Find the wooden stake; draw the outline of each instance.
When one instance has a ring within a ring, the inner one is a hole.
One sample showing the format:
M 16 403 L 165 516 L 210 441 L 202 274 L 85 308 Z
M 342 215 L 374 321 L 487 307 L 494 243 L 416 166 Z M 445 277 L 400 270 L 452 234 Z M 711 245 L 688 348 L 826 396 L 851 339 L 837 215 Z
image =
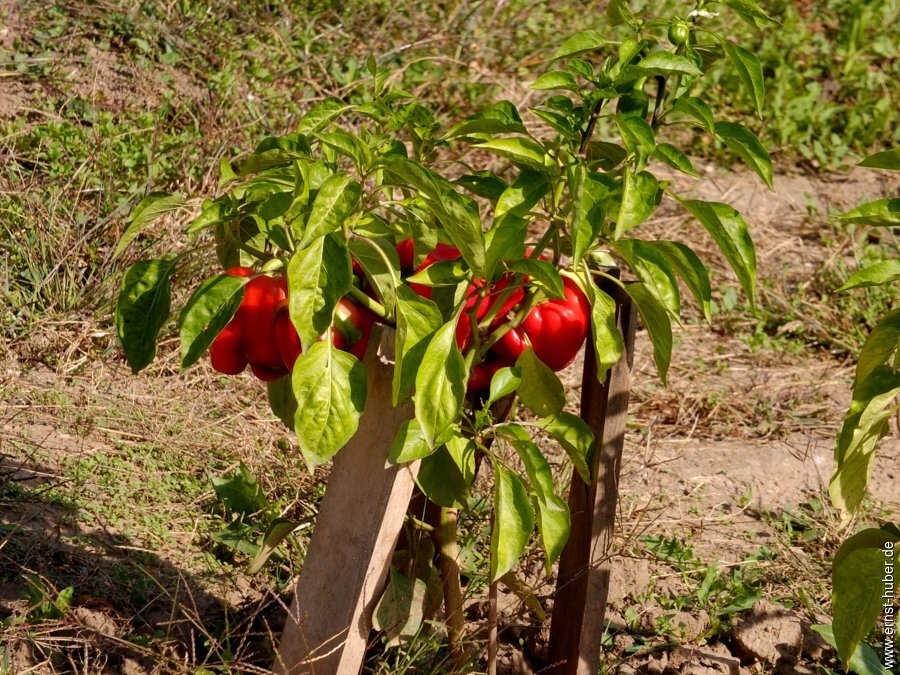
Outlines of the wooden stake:
M 607 280 L 601 287 L 617 302 L 617 323 L 624 337 L 625 353 L 619 363 L 611 369 L 604 384 L 598 383 L 594 351 L 589 345 L 586 351 L 582 390 L 581 415 L 594 432 L 597 445 L 591 463 L 592 485 L 586 485 L 576 473 L 573 477 L 569 497 L 571 517 L 570 537 L 561 556 L 551 625 L 549 652 L 550 668 L 546 671 L 555 675 L 596 675 L 598 670 L 610 579 L 610 551 L 613 540 L 618 492 L 618 484 L 626 424 L 635 327 L 634 309 L 627 294 L 618 286 Z
M 414 417 L 411 405 L 391 407 L 394 331 L 375 329 L 365 360 L 368 370 L 367 405 L 355 437 L 336 456 L 310 544 L 299 577 L 274 669 L 280 675 L 354 675 L 361 670 L 371 626 L 372 613 L 384 589 L 390 563 L 413 490 L 418 462 L 386 469 L 385 464 L 394 436 L 403 422 Z

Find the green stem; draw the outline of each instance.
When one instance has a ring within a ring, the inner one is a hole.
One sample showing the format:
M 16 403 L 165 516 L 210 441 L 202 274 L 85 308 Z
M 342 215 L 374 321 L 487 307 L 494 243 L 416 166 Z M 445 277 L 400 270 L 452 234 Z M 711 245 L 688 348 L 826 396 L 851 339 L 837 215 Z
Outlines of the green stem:
M 457 542 L 458 514 L 455 509 L 447 508 L 441 508 L 440 523 L 440 563 L 444 592 L 444 600 L 451 657 L 458 666 L 465 656 L 460 644 L 464 625 L 463 600 L 460 576 L 459 554 Z
M 657 82 L 657 89 L 653 112 L 650 125 L 652 128 L 656 128 L 660 118 L 660 113 L 666 92 L 666 78 L 662 76 L 656 76 L 655 78 Z
M 601 98 L 595 105 L 591 112 L 591 114 L 587 125 L 583 133 L 578 152 L 579 155 L 584 155 L 589 141 L 594 131 L 596 124 L 598 118 L 606 99 Z
M 393 318 L 383 305 L 370 297 L 354 285 L 350 287 L 349 293 L 357 303 L 370 310 L 386 322 L 393 326 Z

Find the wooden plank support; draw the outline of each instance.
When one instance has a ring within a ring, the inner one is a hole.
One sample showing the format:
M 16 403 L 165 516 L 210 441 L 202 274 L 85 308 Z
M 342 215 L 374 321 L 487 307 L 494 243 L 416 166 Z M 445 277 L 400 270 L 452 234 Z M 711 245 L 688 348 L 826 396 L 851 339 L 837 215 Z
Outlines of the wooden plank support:
M 593 431 L 597 444 L 591 463 L 592 485 L 586 485 L 577 474 L 573 475 L 569 498 L 571 529 L 569 540 L 561 555 L 550 632 L 548 672 L 554 675 L 594 675 L 598 672 L 611 570 L 610 556 L 617 508 L 618 486 L 627 416 L 635 327 L 634 309 L 626 292 L 608 280 L 601 280 L 601 287 L 616 300 L 618 325 L 624 338 L 625 353 L 619 363 L 611 369 L 604 384 L 598 382 L 594 352 L 589 343 L 586 349 L 582 388 L 581 415 Z
M 403 422 L 414 417 L 411 404 L 392 407 L 393 348 L 394 331 L 375 327 L 365 360 L 368 370 L 367 404 L 356 435 L 336 456 L 316 524 L 299 577 L 274 668 L 279 675 L 351 675 L 361 672 L 374 609 L 384 589 L 391 559 L 413 491 L 418 462 L 386 469 L 385 464 L 394 436 Z

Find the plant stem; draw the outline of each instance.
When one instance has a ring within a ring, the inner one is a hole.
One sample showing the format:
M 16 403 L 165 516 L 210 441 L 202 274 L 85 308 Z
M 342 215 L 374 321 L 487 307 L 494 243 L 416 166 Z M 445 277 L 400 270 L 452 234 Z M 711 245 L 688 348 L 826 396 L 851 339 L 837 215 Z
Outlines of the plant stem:
M 488 675 L 497 675 L 498 637 L 498 632 L 497 628 L 498 620 L 498 582 L 495 581 L 490 584 L 489 591 L 489 601 L 488 622 L 489 626 L 488 641 L 488 666 L 487 671 Z
M 582 137 L 578 152 L 579 155 L 584 155 L 586 150 L 587 145 L 593 133 L 598 118 L 606 99 L 601 98 L 595 105 L 591 112 L 591 114 L 587 125 L 582 135 Z
M 662 103 L 666 93 L 666 78 L 662 76 L 656 76 L 657 86 L 656 98 L 655 100 L 653 114 L 651 120 L 650 126 L 655 128 L 659 119 L 660 112 L 662 107 Z
M 383 305 L 364 293 L 363 291 L 355 286 L 351 285 L 349 292 L 354 300 L 374 313 L 390 325 L 394 325 L 392 318 Z
M 458 513 L 456 509 L 443 507 L 441 511 L 440 520 L 440 564 L 444 593 L 444 600 L 448 633 L 448 638 L 453 662 L 457 665 L 461 663 L 464 657 L 460 642 L 464 624 L 464 619 L 458 555 L 457 534 Z

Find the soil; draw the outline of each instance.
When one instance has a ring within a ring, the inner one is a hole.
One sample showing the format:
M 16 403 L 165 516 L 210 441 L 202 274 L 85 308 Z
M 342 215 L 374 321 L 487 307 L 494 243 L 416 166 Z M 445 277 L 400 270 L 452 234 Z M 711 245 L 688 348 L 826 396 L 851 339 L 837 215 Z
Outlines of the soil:
M 240 459 L 259 480 L 265 494 L 286 497 L 285 514 L 311 522 L 320 493 L 299 462 L 289 436 L 267 410 L 264 389 L 248 376 L 236 380 L 215 377 L 205 362 L 179 376 L 175 340 L 163 341 L 157 362 L 144 374 L 132 377 L 121 359 L 106 311 L 99 316 L 74 316 L 38 325 L 26 340 L 0 344 L 0 622 L 0 665 L 8 657 L 13 671 L 108 673 L 193 672 L 207 659 L 224 659 L 223 634 L 235 663 L 264 664 L 283 624 L 292 568 L 287 561 L 269 575 L 245 575 L 246 558 L 219 559 L 209 533 L 222 524 L 211 488 L 191 492 L 191 485 L 235 470 Z M 638 330 L 620 496 L 605 662 L 609 672 L 711 675 L 718 673 L 811 672 L 818 664 L 836 668 L 834 653 L 808 626 L 828 621 L 828 558 L 846 532 L 826 507 L 834 438 L 848 402 L 854 362 L 846 349 L 828 342 L 827 321 L 843 321 L 824 304 L 770 331 L 770 341 L 753 345 L 744 337 L 753 325 L 733 322 L 726 311 L 707 326 L 693 308 L 675 332 L 676 345 L 667 388 L 658 382 L 646 333 Z M 822 270 L 838 262 L 853 266 L 852 239 L 834 230 L 825 215 L 876 197 L 900 192 L 900 181 L 860 168 L 847 177 L 779 175 L 772 193 L 746 172 L 722 176 L 698 162 L 703 182 L 672 175 L 678 193 L 735 204 L 751 225 L 760 265 L 762 302 L 782 308 Z M 66 48 L 80 59 L 51 58 L 51 68 L 64 69 L 71 96 L 101 110 L 154 109 L 166 89 L 197 101 L 209 96 L 202 83 L 163 65 L 147 80 L 145 70 L 86 41 Z M 525 611 L 515 595 L 503 594 L 501 665 L 509 672 L 539 672 L 546 663 L 547 625 Z M 722 618 L 690 605 L 709 565 L 730 576 L 751 568 L 764 571 L 763 597 Z M 900 510 L 900 439 L 896 425 L 879 449 L 870 486 L 869 520 Z M 701 229 L 676 206 L 665 206 L 643 227 L 645 236 L 700 241 L 699 251 L 717 272 L 716 285 L 737 285 Z M 0 120 L 37 114 L 47 84 L 34 72 L 0 72 Z M 10 55 L 26 33 L 18 2 L 0 0 L 0 54 Z M 549 611 L 553 589 L 537 557 L 526 561 L 521 572 Z M 53 598 L 72 586 L 72 608 L 58 616 L 25 588 L 28 574 Z M 669 538 L 691 554 L 687 568 L 652 552 L 652 544 Z M 563 375 L 571 400 L 577 400 L 582 362 L 577 360 Z M 798 583 L 810 597 L 806 607 L 785 608 Z M 39 633 L 21 618 L 40 608 L 48 611 Z M 483 607 L 473 601 L 466 615 L 484 618 Z M 171 502 L 156 501 L 154 491 L 162 484 Z M 73 498 L 89 493 L 89 509 Z
M 811 556 L 827 556 L 827 549 L 786 545 L 782 525 L 790 517 L 796 527 L 812 504 L 826 504 L 833 440 L 848 399 L 853 360 L 818 348 L 785 353 L 776 347 L 750 348 L 738 333 L 688 321 L 676 331 L 677 345 L 667 388 L 658 384 L 645 332 L 638 331 L 629 427 L 622 470 L 617 544 L 609 612 L 612 642 L 605 655 L 614 673 L 748 673 L 764 667 L 799 673 L 817 663 L 833 663 L 834 653 L 808 630 L 811 610 L 788 610 L 769 599 L 758 601 L 735 621 L 727 643 L 707 639 L 712 619 L 705 610 L 673 609 L 672 602 L 694 593 L 698 579 L 649 554 L 640 537 L 677 537 L 697 560 L 736 570 L 764 546 L 788 561 L 766 560 L 774 577 Z M 283 595 L 229 568 L 215 573 L 198 561 L 198 529 L 209 494 L 188 503 L 171 527 L 181 533 L 160 542 L 132 522 L 104 522 L 99 509 L 87 519 L 60 500 L 10 500 L 12 486 L 46 485 L 48 493 L 64 493 L 64 476 L 75 460 L 121 456 L 125 450 L 162 442 L 203 465 L 220 456 L 219 447 L 245 448 L 239 456 L 266 480 L 273 480 L 272 463 L 297 474 L 288 439 L 266 409 L 263 393 L 252 380 L 223 381 L 213 378 L 205 364 L 177 377 L 174 345 L 168 342 L 148 375 L 130 376 L 114 348 L 108 322 L 101 318 L 52 327 L 21 343 L 5 345 L 2 378 L 3 403 L 0 454 L 4 503 L 0 523 L 7 536 L 0 544 L 0 616 L 13 616 L 25 611 L 20 571 L 34 571 L 61 587 L 107 589 L 79 595 L 53 635 L 59 642 L 92 646 L 116 672 L 148 672 L 156 658 L 121 636 L 153 627 L 169 631 L 176 655 L 198 628 L 232 615 L 277 634 L 283 615 Z M 779 176 L 777 192 L 758 191 L 748 177 L 697 184 L 701 196 L 741 203 L 757 238 L 762 279 L 786 269 L 801 278 L 805 273 L 796 261 L 815 268 L 834 254 L 816 234 L 823 221 L 809 218 L 809 203 L 821 213 L 894 188 L 862 172 L 853 182 Z M 140 616 L 131 616 L 114 582 L 116 567 L 150 555 L 155 569 L 184 581 L 182 595 L 150 601 Z M 502 660 L 509 672 L 538 672 L 546 649 L 546 626 L 523 616 L 519 602 L 509 596 Z M 872 507 L 894 512 L 900 505 L 900 443 L 895 432 L 880 448 L 872 478 Z M 36 665 L 43 657 L 18 631 L 10 631 L 8 652 L 14 663 Z M 664 212 L 647 227 L 662 232 L 686 227 L 683 215 Z M 644 648 L 663 622 L 669 626 L 678 648 Z M 812 572 L 809 581 L 818 606 L 827 605 L 827 582 Z M 572 394 L 580 387 L 578 361 L 563 376 Z M 549 609 L 552 584 L 544 582 L 537 592 Z M 831 546 L 840 537 L 836 526 L 825 536 Z M 301 502 L 312 484 L 306 481 L 296 493 Z M 63 355 L 48 369 L 46 354 Z M 46 568 L 46 560 L 56 561 L 56 573 Z M 531 579 L 542 580 L 539 562 Z M 183 618 L 172 622 L 174 607 Z

